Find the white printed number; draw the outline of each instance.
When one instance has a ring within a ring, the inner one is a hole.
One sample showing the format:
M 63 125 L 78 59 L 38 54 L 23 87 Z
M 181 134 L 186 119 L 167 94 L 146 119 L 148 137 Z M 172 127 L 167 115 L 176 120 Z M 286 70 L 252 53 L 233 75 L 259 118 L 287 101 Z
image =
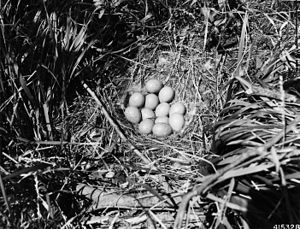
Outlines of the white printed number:
M 300 229 L 300 224 L 275 224 L 273 227 L 273 229 Z

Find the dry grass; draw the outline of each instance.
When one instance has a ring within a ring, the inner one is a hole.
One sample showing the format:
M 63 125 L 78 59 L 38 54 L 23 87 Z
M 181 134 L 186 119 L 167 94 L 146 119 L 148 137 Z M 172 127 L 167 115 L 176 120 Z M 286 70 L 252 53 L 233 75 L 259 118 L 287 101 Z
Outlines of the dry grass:
M 104 1 L 68 3 L 60 9 L 44 3 L 43 10 L 35 9 L 33 17 L 27 10 L 21 19 L 34 20 L 39 40 L 30 35 L 26 48 L 18 50 L 12 45 L 22 48 L 20 35 L 9 34 L 5 28 L 11 23 L 27 29 L 28 23 L 14 20 L 11 0 L 5 2 L 0 13 L 1 41 L 5 48 L 1 52 L 0 105 L 1 171 L 0 175 L 2 226 L 8 228 L 198 228 L 270 228 L 277 224 L 299 223 L 299 205 L 297 199 L 299 187 L 299 102 L 298 81 L 294 79 L 298 72 L 297 58 L 298 46 L 295 42 L 297 36 L 295 27 L 297 14 L 292 11 L 293 2 L 267 1 L 263 3 L 256 1 L 246 2 L 236 10 L 221 4 L 205 3 L 206 7 L 198 1 L 188 1 L 181 3 L 154 1 L 147 4 L 143 1 L 122 8 L 118 1 L 103 5 Z M 163 139 L 139 134 L 135 126 L 126 121 L 123 113 L 129 92 L 142 89 L 146 81 L 155 77 L 176 90 L 175 101 L 183 101 L 187 106 L 186 126 L 182 132 Z M 61 10 L 72 6 L 72 12 Z M 10 43 L 11 38 L 17 39 L 16 43 Z M 114 27 L 113 19 L 119 25 Z M 232 4 L 237 1 L 227 1 Z

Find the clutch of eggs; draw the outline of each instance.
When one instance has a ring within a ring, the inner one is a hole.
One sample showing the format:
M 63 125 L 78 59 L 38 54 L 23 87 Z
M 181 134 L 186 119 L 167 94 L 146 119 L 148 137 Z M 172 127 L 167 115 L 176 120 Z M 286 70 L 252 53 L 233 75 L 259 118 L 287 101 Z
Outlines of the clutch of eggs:
M 186 107 L 183 102 L 173 102 L 175 95 L 175 91 L 169 86 L 164 86 L 160 80 L 156 79 L 151 79 L 146 82 L 145 87 L 146 93 L 139 92 L 135 92 L 131 94 L 129 100 L 128 105 L 124 112 L 126 119 L 130 122 L 138 125 L 138 129 L 141 134 L 152 134 L 157 137 L 165 137 L 169 136 L 173 132 L 177 132 L 181 131 L 184 127 L 185 123 L 185 119 Z

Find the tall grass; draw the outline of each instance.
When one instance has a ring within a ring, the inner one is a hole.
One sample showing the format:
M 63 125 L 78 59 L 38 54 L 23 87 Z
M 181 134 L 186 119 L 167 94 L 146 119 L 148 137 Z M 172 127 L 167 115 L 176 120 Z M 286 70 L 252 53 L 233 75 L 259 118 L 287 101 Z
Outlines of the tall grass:
M 1 74 L 0 78 L 1 144 L 1 192 L 3 197 L 1 203 L 3 211 L 2 222 L 5 227 L 19 228 L 46 227 L 52 228 L 67 225 L 68 217 L 73 216 L 79 209 L 71 209 L 71 202 L 65 206 L 67 198 L 75 200 L 75 196 L 71 193 L 72 185 L 77 179 L 78 159 L 85 144 L 80 142 L 73 147 L 66 145 L 76 140 L 77 131 L 84 131 L 84 123 L 80 123 L 82 107 L 76 110 L 81 102 L 75 98 L 83 96 L 84 89 L 80 82 L 85 81 L 94 89 L 98 88 L 104 95 L 112 82 L 118 86 L 123 87 L 122 80 L 116 79 L 117 75 L 125 72 L 128 65 L 123 58 L 131 58 L 137 51 L 139 36 L 158 30 L 168 17 L 168 6 L 159 1 L 129 3 L 102 1 L 22 1 L 0 1 L 0 47 L 0 68 Z M 106 98 L 105 102 L 116 102 L 115 96 Z M 98 145 L 105 147 L 105 140 Z M 77 129 L 79 124 L 83 129 Z M 120 54 L 122 58 L 115 57 Z M 103 137 L 109 139 L 110 135 Z

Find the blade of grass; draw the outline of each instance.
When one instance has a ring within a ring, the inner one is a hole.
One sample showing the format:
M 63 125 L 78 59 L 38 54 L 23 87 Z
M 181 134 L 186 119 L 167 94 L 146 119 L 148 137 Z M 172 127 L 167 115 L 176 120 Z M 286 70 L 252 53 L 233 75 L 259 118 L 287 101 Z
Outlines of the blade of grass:
M 227 202 L 227 207 L 232 209 L 235 210 L 242 212 L 247 212 L 247 208 L 243 207 L 231 202 Z M 225 200 L 222 198 L 216 196 L 210 193 L 208 193 L 206 197 L 206 198 L 211 200 L 214 201 L 218 202 L 222 204 L 225 204 Z
M 9 206 L 7 197 L 5 189 L 2 178 L 2 177 L 0 173 L 0 185 L 1 191 L 5 204 L 8 211 L 9 213 L 10 211 L 10 206 Z
M 241 68 L 242 60 L 244 55 L 245 45 L 247 37 L 247 33 L 248 19 L 248 14 L 249 13 L 245 12 L 245 15 L 243 19 L 243 24 L 240 38 L 238 52 L 237 66 L 235 72 L 235 76 L 240 76 L 241 72 Z
M 205 28 L 204 37 L 203 52 L 205 51 L 206 47 L 207 40 L 208 34 L 209 18 L 210 10 L 205 6 L 201 8 L 201 11 L 204 16 L 204 20 Z
M 255 166 L 251 166 L 247 168 L 242 168 L 229 171 L 227 173 L 223 174 L 225 175 L 221 178 L 225 180 L 231 178 L 236 177 L 243 176 L 251 174 L 258 173 L 264 171 L 266 171 L 271 168 L 275 166 L 274 165 L 273 163 L 265 163 Z
M 96 40 L 92 41 L 87 45 L 87 46 L 81 53 L 78 57 L 76 61 L 70 74 L 69 80 L 70 82 L 73 77 L 78 66 L 83 58 L 85 54 L 96 42 Z
M 220 209 L 220 213 L 222 214 L 218 214 L 217 219 L 216 225 L 218 225 L 225 221 L 226 219 L 226 213 L 228 206 L 229 201 L 232 195 L 233 190 L 235 185 L 235 179 L 233 178 L 231 178 L 229 186 L 229 189 L 226 196 L 225 195 L 224 200 L 221 204 Z
M 37 103 L 35 99 L 34 98 L 34 97 L 27 86 L 27 84 L 23 76 L 20 76 L 19 79 L 21 86 L 23 89 L 28 98 L 35 109 L 37 107 Z

